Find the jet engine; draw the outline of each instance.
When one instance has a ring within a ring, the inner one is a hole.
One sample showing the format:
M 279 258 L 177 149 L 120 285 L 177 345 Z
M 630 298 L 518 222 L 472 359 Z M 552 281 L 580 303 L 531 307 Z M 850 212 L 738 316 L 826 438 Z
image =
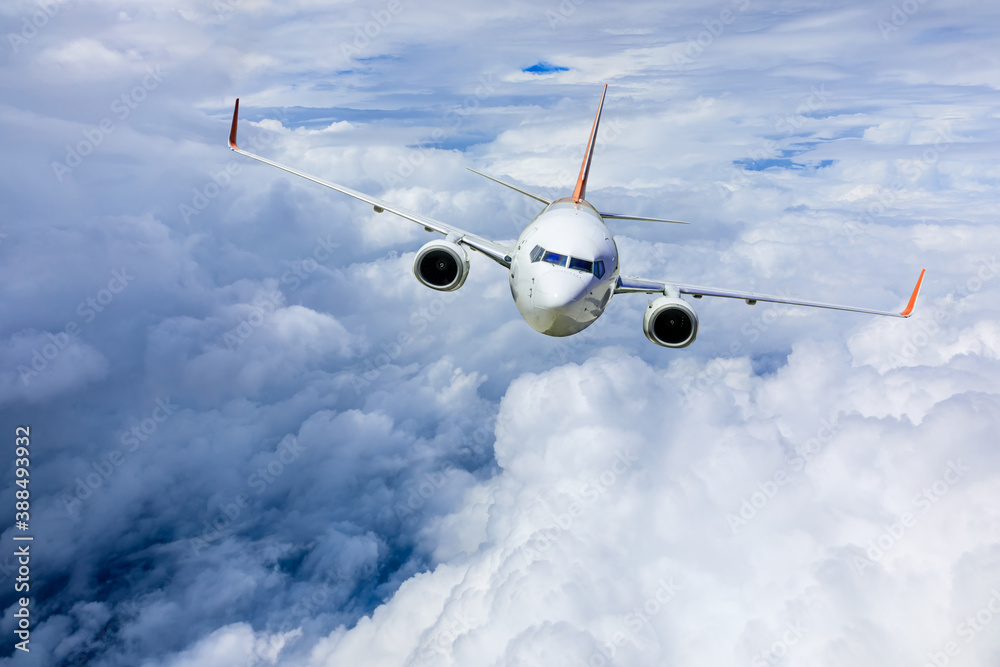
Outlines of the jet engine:
M 426 286 L 439 291 L 454 291 L 463 285 L 468 275 L 470 265 L 466 251 L 460 245 L 448 240 L 435 240 L 424 245 L 417 253 L 414 261 L 413 270 L 414 274 L 419 281 Z
M 690 345 L 696 338 L 698 327 L 698 317 L 692 306 L 684 300 L 674 297 L 661 296 L 650 303 L 644 315 L 643 324 L 644 333 L 650 341 L 659 345 L 672 348 L 681 348 Z

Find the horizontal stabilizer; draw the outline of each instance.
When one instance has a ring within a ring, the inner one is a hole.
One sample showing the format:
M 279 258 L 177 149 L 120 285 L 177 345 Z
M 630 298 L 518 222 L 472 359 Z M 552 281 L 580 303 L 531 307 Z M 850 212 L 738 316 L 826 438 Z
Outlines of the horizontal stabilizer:
M 553 203 L 552 199 L 545 198 L 525 190 L 518 187 L 495 178 L 471 168 L 466 167 L 468 170 L 492 181 L 502 185 L 547 205 Z
M 631 220 L 650 222 L 657 222 L 679 224 L 691 224 L 687 222 L 664 219 L 629 215 L 623 214 L 603 213 L 599 213 L 603 218 L 608 219 Z

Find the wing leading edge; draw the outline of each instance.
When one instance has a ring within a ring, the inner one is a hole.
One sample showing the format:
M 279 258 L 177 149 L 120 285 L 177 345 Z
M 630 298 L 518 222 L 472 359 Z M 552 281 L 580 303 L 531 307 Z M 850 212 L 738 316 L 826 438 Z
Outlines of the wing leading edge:
M 728 290 L 715 288 L 647 280 L 637 278 L 619 277 L 615 293 L 650 293 L 663 292 L 673 287 L 678 293 L 690 295 L 696 298 L 707 296 L 742 299 L 752 305 L 758 301 L 823 308 L 894 317 L 907 318 L 911 316 L 924 278 L 925 270 L 922 270 L 905 309 L 901 312 L 879 310 L 805 300 L 791 299 L 784 297 L 754 293 L 756 292 Z
M 482 253 L 502 266 L 509 268 L 511 260 L 512 249 L 491 240 L 398 206 L 384 200 L 359 192 L 348 187 L 330 182 L 249 152 L 239 148 L 236 142 L 237 132 L 239 101 L 237 97 L 234 111 L 229 141 L 230 148 L 237 153 L 285 171 L 369 204 L 379 213 L 386 211 L 421 225 L 428 231 L 437 232 L 451 238 L 457 243 L 462 244 Z

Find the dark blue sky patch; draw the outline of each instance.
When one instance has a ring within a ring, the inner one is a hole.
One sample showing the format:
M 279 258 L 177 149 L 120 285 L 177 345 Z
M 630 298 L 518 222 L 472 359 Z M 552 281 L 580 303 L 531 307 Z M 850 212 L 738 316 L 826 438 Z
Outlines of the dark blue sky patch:
M 951 43 L 961 43 L 968 42 L 987 37 L 982 31 L 973 26 L 946 26 L 922 31 L 916 35 L 913 43 L 921 45 L 928 44 Z
M 787 158 L 774 158 L 758 160 L 754 160 L 747 158 L 733 161 L 734 165 L 742 167 L 749 171 L 762 171 L 773 168 L 782 169 L 800 170 L 811 169 L 815 170 L 824 168 L 833 164 L 835 160 L 830 159 L 800 163 Z
M 534 74 L 539 74 L 557 72 L 568 71 L 568 68 L 559 66 L 553 65 L 544 61 L 539 61 L 539 62 L 521 71 Z
M 431 140 L 412 146 L 407 148 L 418 149 L 455 150 L 463 152 L 467 151 L 471 147 L 477 145 L 490 143 L 496 139 L 496 133 L 473 131 L 471 132 L 459 133 L 452 136 L 447 136 L 437 141 Z
M 805 142 L 797 143 L 787 148 L 781 149 L 779 158 L 790 158 L 807 152 L 815 147 L 819 142 L 812 141 L 814 142 Z
M 759 377 L 764 377 L 773 375 L 788 363 L 788 355 L 792 351 L 779 349 L 768 353 L 756 354 L 751 356 L 751 366 L 754 374 Z

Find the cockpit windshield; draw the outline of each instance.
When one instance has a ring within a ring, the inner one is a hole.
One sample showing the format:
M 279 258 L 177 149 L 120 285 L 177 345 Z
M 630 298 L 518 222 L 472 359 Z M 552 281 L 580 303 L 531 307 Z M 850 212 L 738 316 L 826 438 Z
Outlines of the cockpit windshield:
M 579 258 L 571 257 L 546 250 L 540 246 L 536 245 L 530 254 L 530 258 L 533 263 L 540 261 L 551 263 L 571 269 L 592 274 L 600 280 L 605 273 L 604 261 L 592 261 Z
M 561 266 L 566 266 L 567 256 L 552 252 L 546 251 L 542 257 L 542 261 L 543 261 Z

